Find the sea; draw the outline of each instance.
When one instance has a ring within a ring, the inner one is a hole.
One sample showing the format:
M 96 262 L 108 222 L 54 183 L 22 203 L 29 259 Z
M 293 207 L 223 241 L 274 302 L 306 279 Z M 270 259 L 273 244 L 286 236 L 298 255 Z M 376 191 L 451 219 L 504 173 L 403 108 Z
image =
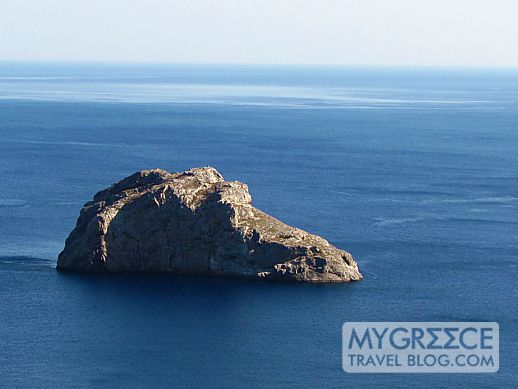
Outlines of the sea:
M 518 387 L 518 69 L 384 68 L 375 67 L 158 64 L 36 63 L 1 62 L 0 77 L 0 387 L 155 388 L 210 388 L 471 387 Z M 138 274 L 65 274 L 55 271 L 56 259 L 83 206 L 98 191 L 139 170 L 153 168 L 180 171 L 210 164 L 227 178 L 248 183 L 255 206 L 286 223 L 325 237 L 334 245 L 353 253 L 365 280 L 352 284 L 309 285 L 193 276 Z M 500 370 L 491 374 L 354 374 L 342 370 L 342 325 L 352 321 L 486 321 L 500 323 Z

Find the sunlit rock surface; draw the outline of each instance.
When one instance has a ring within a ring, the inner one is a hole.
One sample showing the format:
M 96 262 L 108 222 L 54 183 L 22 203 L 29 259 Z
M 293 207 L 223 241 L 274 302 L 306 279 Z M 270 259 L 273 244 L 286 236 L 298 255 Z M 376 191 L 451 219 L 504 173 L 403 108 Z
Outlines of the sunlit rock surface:
M 348 252 L 338 249 L 322 238 L 285 224 L 253 207 L 247 185 L 240 182 L 225 181 L 220 173 L 210 166 L 179 173 L 171 173 L 158 169 L 141 171 L 122 180 L 95 195 L 93 200 L 83 206 L 75 228 L 68 237 L 64 249 L 59 256 L 57 266 L 58 270 L 119 272 L 132 271 L 151 271 L 236 276 L 242 277 L 313 282 L 344 282 L 362 280 L 357 264 Z

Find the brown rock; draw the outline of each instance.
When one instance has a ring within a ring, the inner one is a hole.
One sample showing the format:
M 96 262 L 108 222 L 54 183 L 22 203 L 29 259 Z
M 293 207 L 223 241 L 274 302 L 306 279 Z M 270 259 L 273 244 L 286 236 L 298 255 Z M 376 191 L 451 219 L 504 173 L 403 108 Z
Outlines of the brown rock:
M 57 266 L 58 270 L 83 271 L 153 271 L 220 275 L 313 282 L 348 282 L 362 279 L 356 263 L 350 254 L 333 246 L 323 238 L 289 226 L 253 207 L 247 185 L 240 182 L 228 182 L 212 167 L 192 169 L 182 173 L 171 173 L 158 169 L 141 171 L 122 180 L 95 195 L 94 200 L 85 204 L 81 212 L 75 228 L 67 239 L 64 250 L 59 255 Z

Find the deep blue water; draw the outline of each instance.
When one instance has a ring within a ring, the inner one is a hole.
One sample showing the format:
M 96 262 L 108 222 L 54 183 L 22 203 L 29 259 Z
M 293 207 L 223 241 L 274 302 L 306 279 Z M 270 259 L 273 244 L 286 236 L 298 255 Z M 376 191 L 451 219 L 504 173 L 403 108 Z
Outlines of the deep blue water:
M 0 387 L 161 387 L 344 387 L 349 386 L 396 387 L 518 387 L 518 71 L 214 66 L 57 65 L 3 63 L 0 72 Z M 77 275 L 56 273 L 55 260 L 83 205 L 95 192 L 138 170 L 157 167 L 175 171 L 206 165 L 214 166 L 228 179 L 248 182 L 256 206 L 287 223 L 321 235 L 354 255 L 366 280 L 348 285 L 294 285 L 196 277 L 144 275 Z M 498 321 L 500 325 L 500 371 L 495 374 L 346 374 L 341 367 L 341 325 L 347 321 Z

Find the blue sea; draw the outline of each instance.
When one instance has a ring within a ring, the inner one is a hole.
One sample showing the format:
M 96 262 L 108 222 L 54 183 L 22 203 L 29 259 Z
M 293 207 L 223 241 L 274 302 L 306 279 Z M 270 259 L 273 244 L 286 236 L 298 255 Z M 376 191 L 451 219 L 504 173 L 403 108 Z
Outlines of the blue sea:
M 500 70 L 275 66 L 0 63 L 0 387 L 99 387 L 204 387 L 227 388 L 258 387 L 518 387 L 518 70 Z M 218 169 L 227 179 L 248 182 L 255 206 L 289 224 L 323 236 L 354 255 L 365 278 L 361 283 L 326 285 L 288 284 L 174 275 L 82 275 L 57 273 L 55 263 L 82 205 L 98 191 L 137 170 L 159 167 L 174 172 L 208 164 Z M 498 321 L 500 326 L 500 372 L 493 374 L 347 374 L 341 368 L 341 329 L 345 321 Z

